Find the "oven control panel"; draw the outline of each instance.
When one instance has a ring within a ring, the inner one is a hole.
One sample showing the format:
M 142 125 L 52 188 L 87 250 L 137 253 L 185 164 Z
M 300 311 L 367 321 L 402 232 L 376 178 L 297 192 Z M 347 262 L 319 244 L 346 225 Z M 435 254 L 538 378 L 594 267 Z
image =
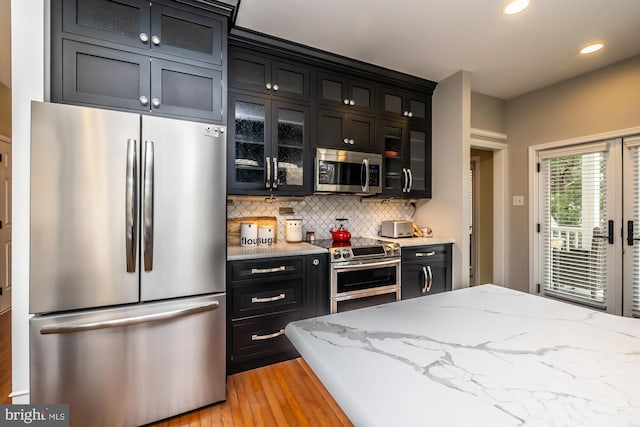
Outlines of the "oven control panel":
M 329 248 L 331 262 L 347 261 L 351 260 L 370 259 L 396 257 L 402 256 L 399 243 L 386 243 L 380 245 L 361 247 L 337 247 Z

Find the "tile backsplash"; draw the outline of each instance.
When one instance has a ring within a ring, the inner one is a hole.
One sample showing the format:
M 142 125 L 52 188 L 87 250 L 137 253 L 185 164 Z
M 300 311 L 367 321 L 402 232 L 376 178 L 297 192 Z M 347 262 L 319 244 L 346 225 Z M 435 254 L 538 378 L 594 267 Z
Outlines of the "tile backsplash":
M 335 218 L 348 218 L 345 227 L 354 236 L 374 237 L 379 235 L 381 222 L 385 220 L 412 219 L 415 212 L 414 206 L 410 204 L 391 202 L 362 202 L 360 196 L 342 195 L 316 195 L 293 201 L 261 201 L 234 199 L 232 203 L 227 205 L 227 217 L 264 216 L 272 216 L 277 218 L 277 242 L 285 242 L 284 228 L 286 219 L 299 218 L 303 219 L 303 237 L 307 231 L 314 231 L 317 239 L 326 239 L 331 238 L 329 231 L 336 223 Z M 279 215 L 279 207 L 291 207 L 295 212 L 291 215 Z

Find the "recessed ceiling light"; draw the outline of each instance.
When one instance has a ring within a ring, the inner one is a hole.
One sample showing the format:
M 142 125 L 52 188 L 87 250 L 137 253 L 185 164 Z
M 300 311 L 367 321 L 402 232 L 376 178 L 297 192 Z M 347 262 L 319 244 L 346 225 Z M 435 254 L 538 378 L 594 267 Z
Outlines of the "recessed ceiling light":
M 586 46 L 581 49 L 580 52 L 582 54 L 589 54 L 598 51 L 604 47 L 603 43 L 593 43 L 591 44 Z
M 529 0 L 514 0 L 510 2 L 503 8 L 503 13 L 507 15 L 517 14 L 525 9 L 529 6 L 530 2 Z

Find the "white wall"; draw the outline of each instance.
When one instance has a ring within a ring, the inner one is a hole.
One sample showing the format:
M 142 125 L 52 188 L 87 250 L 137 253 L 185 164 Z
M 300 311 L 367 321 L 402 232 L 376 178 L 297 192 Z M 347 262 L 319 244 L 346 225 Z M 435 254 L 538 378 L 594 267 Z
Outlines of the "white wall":
M 29 335 L 28 331 L 29 293 L 29 200 L 30 146 L 30 100 L 44 100 L 45 90 L 45 27 L 45 8 L 46 0 L 11 0 L 12 56 L 12 134 L 13 156 L 13 217 L 12 266 L 13 280 L 12 323 L 12 369 L 13 403 L 29 403 Z
M 419 201 L 414 222 L 430 226 L 436 234 L 453 238 L 456 242 L 453 248 L 453 289 L 469 286 L 469 254 L 468 250 L 469 244 L 469 190 L 468 186 L 470 157 L 470 142 L 471 74 L 466 71 L 461 71 L 438 83 L 433 98 L 433 128 L 432 132 L 433 150 L 433 167 L 432 171 L 433 183 L 432 199 Z

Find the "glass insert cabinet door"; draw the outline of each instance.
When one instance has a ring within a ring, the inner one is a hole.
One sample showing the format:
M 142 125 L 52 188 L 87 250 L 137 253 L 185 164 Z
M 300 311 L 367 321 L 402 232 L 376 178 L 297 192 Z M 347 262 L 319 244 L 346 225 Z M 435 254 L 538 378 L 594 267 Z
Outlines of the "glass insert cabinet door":
M 275 123 L 273 129 L 274 134 L 272 139 L 276 144 L 274 156 L 278 160 L 274 165 L 274 174 L 277 178 L 276 186 L 287 186 L 302 187 L 304 184 L 304 155 L 306 151 L 308 138 L 308 113 L 306 109 L 302 107 L 295 107 L 289 104 L 278 103 L 274 102 L 272 109 Z
M 383 126 L 384 149 L 383 153 L 384 163 L 384 183 L 383 188 L 384 192 L 400 193 L 405 187 L 405 183 L 407 178 L 406 174 L 406 170 L 403 166 L 403 145 L 405 130 L 404 126 L 387 124 Z
M 410 153 L 409 168 L 411 174 L 410 191 L 415 192 L 421 192 L 426 190 L 427 168 L 427 154 L 426 135 L 424 131 L 411 130 L 409 131 Z
M 268 119 L 268 104 L 241 100 L 235 100 L 232 110 L 234 131 L 233 140 L 228 143 L 234 148 L 234 174 L 232 178 L 233 182 L 239 184 L 255 184 L 250 187 L 263 188 L 266 183 L 266 169 L 265 164 L 266 142 L 265 138 Z

